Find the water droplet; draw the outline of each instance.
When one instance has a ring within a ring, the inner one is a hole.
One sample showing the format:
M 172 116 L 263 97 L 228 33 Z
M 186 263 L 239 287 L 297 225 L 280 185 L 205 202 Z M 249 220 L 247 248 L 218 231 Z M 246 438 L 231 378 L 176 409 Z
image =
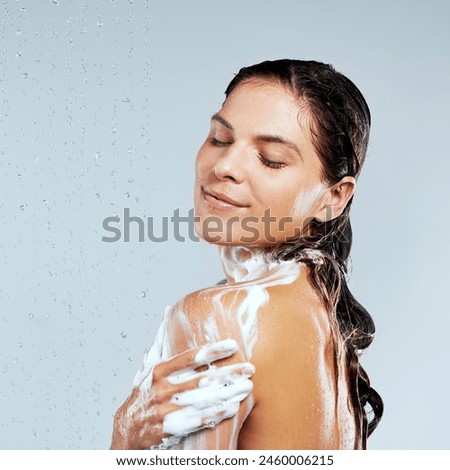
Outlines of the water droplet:
M 38 432 L 37 434 L 36 430 L 33 430 L 33 435 L 36 439 L 38 436 Z
M 22 78 L 26 79 L 28 77 L 28 73 L 24 72 L 22 75 Z
M 143 298 L 147 297 L 146 296 L 146 292 L 144 291 L 143 291 L 140 293 L 140 297 Z
M 22 52 L 20 51 L 19 50 L 16 54 L 16 57 L 20 58 L 22 56 Z
M 100 194 L 99 193 L 95 193 L 96 198 L 99 199 L 100 198 Z
M 96 152 L 95 155 L 95 159 L 98 160 L 100 158 L 101 154 L 100 152 Z
M 130 198 L 130 194 L 128 191 L 126 194 L 125 192 L 125 197 L 128 198 Z
M 111 175 L 109 176 L 114 176 L 118 173 L 117 172 L 116 170 L 111 170 L 109 174 Z
M 41 202 L 43 202 L 43 204 L 47 205 L 48 204 L 48 200 L 45 199 Z
M 114 135 L 117 131 L 117 128 L 115 127 L 114 126 L 111 130 L 111 131 Z
M 131 101 L 129 97 L 125 97 L 124 99 L 123 97 L 121 101 L 125 103 L 129 103 Z
M 59 6 L 59 1 L 57 0 L 51 0 L 51 1 L 55 6 Z
M 71 236 L 73 235 L 73 231 L 69 229 L 68 231 L 68 235 Z
M 131 176 L 128 180 L 129 183 L 132 183 L 133 182 L 133 178 Z
M 134 359 L 130 356 L 129 358 L 128 356 L 128 361 L 131 363 L 133 360 Z
M 22 174 L 20 173 L 18 173 L 17 177 L 20 178 L 22 177 Z
M 28 318 L 30 319 L 34 319 L 34 313 L 30 312 L 29 314 L 28 312 Z
M 121 332 L 121 337 L 125 339 L 127 337 L 127 333 L 124 331 Z
M 20 210 L 22 210 L 22 211 L 28 206 L 28 202 L 26 202 L 20 206 Z
M 97 27 L 103 27 L 104 24 L 103 21 L 99 20 L 98 22 L 97 20 L 97 24 L 96 22 Z

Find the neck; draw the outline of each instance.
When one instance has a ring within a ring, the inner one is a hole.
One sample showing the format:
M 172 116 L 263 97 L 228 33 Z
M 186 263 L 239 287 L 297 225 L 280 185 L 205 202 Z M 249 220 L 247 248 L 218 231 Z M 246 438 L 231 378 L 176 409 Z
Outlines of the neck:
M 223 267 L 228 283 L 251 281 L 262 277 L 271 271 L 278 262 L 269 260 L 267 252 L 259 247 L 231 246 L 219 246 L 219 251 L 221 258 Z

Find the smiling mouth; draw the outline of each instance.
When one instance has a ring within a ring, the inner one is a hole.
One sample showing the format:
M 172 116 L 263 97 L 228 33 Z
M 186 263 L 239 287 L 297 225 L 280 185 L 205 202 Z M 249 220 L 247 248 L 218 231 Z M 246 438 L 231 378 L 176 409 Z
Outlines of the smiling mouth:
M 249 206 L 236 201 L 228 196 L 222 193 L 209 189 L 202 187 L 202 194 L 205 201 L 211 206 L 215 208 L 223 209 L 232 208 L 245 208 Z

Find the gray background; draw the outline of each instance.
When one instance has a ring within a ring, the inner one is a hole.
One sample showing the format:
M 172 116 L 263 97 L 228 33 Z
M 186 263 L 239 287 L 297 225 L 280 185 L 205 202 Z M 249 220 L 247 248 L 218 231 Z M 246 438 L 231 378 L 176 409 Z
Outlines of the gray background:
M 446 1 L 234 1 L 2 0 L 1 5 L 0 83 L 0 247 L 0 446 L 4 449 L 88 449 L 109 447 L 113 413 L 127 395 L 145 349 L 149 346 L 164 308 L 184 294 L 222 278 L 215 247 L 193 242 L 139 243 L 135 229 L 130 242 L 104 243 L 102 220 L 130 208 L 131 214 L 160 220 L 178 208 L 183 216 L 192 206 L 193 165 L 196 152 L 206 134 L 210 115 L 219 109 L 225 86 L 240 67 L 263 60 L 287 57 L 310 58 L 329 62 L 356 82 L 368 100 L 373 114 L 373 130 L 368 159 L 357 190 L 353 211 L 354 242 L 351 286 L 357 297 L 374 316 L 378 329 L 377 339 L 363 361 L 386 404 L 386 416 L 369 442 L 370 449 L 449 449 L 448 366 L 449 309 L 447 303 L 449 273 L 448 222 L 450 34 L 450 3 Z

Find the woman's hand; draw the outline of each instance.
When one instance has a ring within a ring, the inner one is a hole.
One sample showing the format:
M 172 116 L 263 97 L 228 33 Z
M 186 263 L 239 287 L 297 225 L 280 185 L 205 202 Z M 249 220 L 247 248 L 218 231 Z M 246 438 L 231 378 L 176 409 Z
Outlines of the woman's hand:
M 249 395 L 252 389 L 251 377 L 255 371 L 251 363 L 241 363 L 218 367 L 213 366 L 214 362 L 234 354 L 239 349 L 235 340 L 225 340 L 204 347 L 192 349 L 175 356 L 166 361 L 157 363 L 138 385 L 134 387 L 129 397 L 115 414 L 111 449 L 147 449 L 153 447 L 166 448 L 177 443 L 181 437 L 206 427 L 214 426 L 223 420 L 232 417 L 238 412 L 240 403 Z M 209 368 L 201 371 L 197 369 L 209 364 Z

